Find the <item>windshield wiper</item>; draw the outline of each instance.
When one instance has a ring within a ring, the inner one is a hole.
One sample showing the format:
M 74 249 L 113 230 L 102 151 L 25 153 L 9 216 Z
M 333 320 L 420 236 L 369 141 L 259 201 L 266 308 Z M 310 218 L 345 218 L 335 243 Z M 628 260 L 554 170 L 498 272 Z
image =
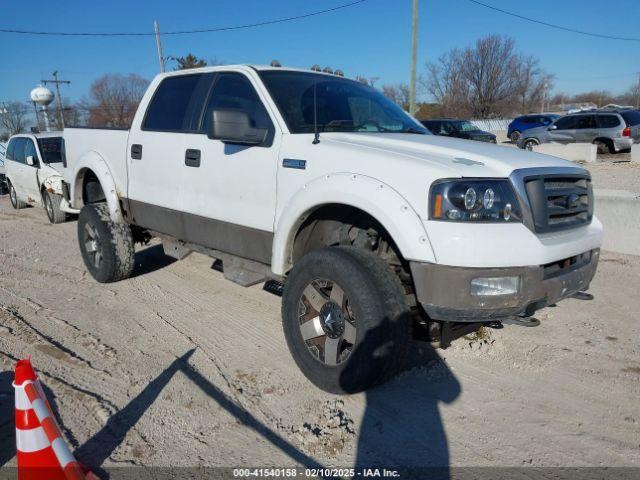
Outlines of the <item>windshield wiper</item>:
M 407 127 L 400 132 L 403 133 L 424 134 L 422 135 L 426 134 L 426 132 L 422 130 L 420 130 L 414 127 Z

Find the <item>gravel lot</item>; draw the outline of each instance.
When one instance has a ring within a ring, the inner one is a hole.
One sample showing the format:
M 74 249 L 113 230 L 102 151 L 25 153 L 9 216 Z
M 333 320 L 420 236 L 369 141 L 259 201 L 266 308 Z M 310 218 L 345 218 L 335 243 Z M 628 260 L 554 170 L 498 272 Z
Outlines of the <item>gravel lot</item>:
M 640 466 L 640 350 L 637 337 L 640 296 L 640 258 L 603 252 L 599 272 L 592 287 L 593 301 L 568 300 L 537 315 L 542 323 L 538 328 L 509 327 L 490 331 L 485 338 L 460 338 L 450 349 L 437 351 L 417 343 L 408 370 L 387 385 L 361 395 L 334 397 L 316 389 L 299 373 L 286 348 L 280 324 L 280 300 L 257 286 L 245 289 L 228 282 L 210 268 L 212 260 L 194 253 L 181 262 L 170 262 L 156 244 L 139 251 L 135 278 L 112 285 L 98 285 L 85 271 L 76 245 L 75 222 L 51 226 L 40 208 L 13 211 L 6 196 L 1 198 L 0 208 L 0 465 L 14 465 L 12 370 L 15 360 L 30 355 L 60 416 L 67 437 L 80 460 L 91 466 L 291 466 L 317 461 L 320 465 L 462 466 Z M 603 166 L 590 166 L 596 184 L 630 182 L 627 165 Z

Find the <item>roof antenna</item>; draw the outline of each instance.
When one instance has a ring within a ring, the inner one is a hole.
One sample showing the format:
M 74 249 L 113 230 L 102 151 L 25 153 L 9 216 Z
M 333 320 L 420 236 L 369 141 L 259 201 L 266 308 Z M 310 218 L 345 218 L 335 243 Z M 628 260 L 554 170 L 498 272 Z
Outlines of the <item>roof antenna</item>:
M 312 144 L 316 145 L 320 143 L 320 137 L 318 129 L 317 116 L 317 75 L 315 75 L 314 84 L 314 139 L 312 143 Z

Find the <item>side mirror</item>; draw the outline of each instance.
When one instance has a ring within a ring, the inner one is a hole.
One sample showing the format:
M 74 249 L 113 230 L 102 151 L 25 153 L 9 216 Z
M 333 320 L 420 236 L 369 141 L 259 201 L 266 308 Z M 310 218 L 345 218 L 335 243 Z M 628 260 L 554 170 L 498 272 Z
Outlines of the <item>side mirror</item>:
M 32 166 L 36 165 L 35 164 L 35 161 L 34 156 L 28 156 L 27 155 L 26 160 L 27 165 Z
M 224 143 L 228 143 L 244 145 L 258 145 L 264 142 L 268 133 L 268 129 L 252 127 L 248 114 L 240 110 L 221 109 L 213 111 L 207 134 L 209 138 L 219 140 Z
M 557 130 L 558 127 L 555 125 L 550 125 L 548 128 L 549 131 Z

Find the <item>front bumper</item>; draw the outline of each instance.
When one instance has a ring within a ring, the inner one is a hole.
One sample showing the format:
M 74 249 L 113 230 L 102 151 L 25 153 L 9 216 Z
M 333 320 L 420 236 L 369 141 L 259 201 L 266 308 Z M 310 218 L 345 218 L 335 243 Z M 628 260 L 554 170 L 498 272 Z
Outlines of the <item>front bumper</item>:
M 555 303 L 576 293 L 587 289 L 596 272 L 599 256 L 599 249 L 595 249 L 579 255 L 541 266 L 496 268 L 477 268 L 455 267 L 427 263 L 411 262 L 411 269 L 418 300 L 430 317 L 436 320 L 463 322 L 498 320 L 515 316 L 530 316 L 538 310 Z M 510 277 L 520 276 L 520 285 L 517 293 L 508 295 L 476 296 L 471 294 L 471 281 L 476 278 Z

